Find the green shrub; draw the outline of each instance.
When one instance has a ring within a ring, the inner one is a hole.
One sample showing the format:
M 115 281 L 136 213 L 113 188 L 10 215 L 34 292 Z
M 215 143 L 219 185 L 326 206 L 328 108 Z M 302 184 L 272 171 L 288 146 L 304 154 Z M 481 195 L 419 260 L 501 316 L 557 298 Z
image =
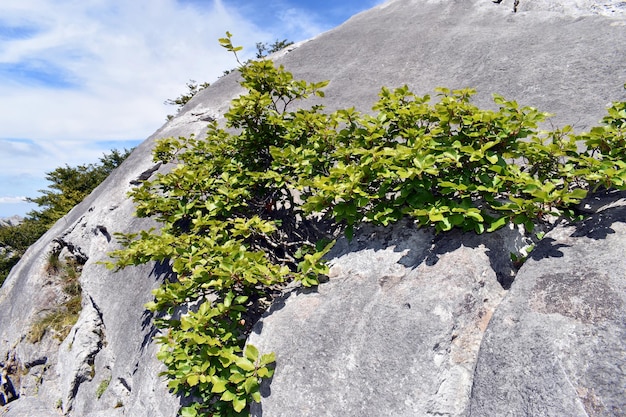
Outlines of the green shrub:
M 290 74 L 265 60 L 241 67 L 241 72 L 250 94 L 236 99 L 227 115 L 229 127 L 241 130 L 239 134 L 231 134 L 212 123 L 209 127 L 208 140 L 189 138 L 174 138 L 161 141 L 154 150 L 155 160 L 176 164 L 171 171 L 143 184 L 130 193 L 137 204 L 137 214 L 142 217 L 153 216 L 164 223 L 160 231 L 144 231 L 137 235 L 119 236 L 128 249 L 112 254 L 117 258 L 116 268 L 151 261 L 169 261 L 179 280 L 166 283 L 154 291 L 155 301 L 148 306 L 151 310 L 168 312 L 155 323 L 168 331 L 158 340 L 162 346 L 158 357 L 166 364 L 170 388 L 177 393 L 202 399 L 199 403 L 181 409 L 182 415 L 244 416 L 250 401 L 260 401 L 259 379 L 270 377 L 273 371 L 269 366 L 274 360 L 274 354 L 260 354 L 254 346 L 245 346 L 246 337 L 255 315 L 249 313 L 270 296 L 271 288 L 288 280 L 298 279 L 306 285 L 316 285 L 318 276 L 328 271 L 320 260 L 325 250 L 316 251 L 315 232 L 307 228 L 294 201 L 287 182 L 279 179 L 280 173 L 272 171 L 271 147 L 280 146 L 286 106 L 317 92 L 323 85 L 295 81 Z M 178 319 L 173 318 L 177 308 L 184 306 L 198 306 Z M 233 52 L 237 51 L 227 38 L 221 41 Z M 303 245 L 309 250 L 299 250 Z
M 439 88 L 438 101 L 433 104 L 430 96 L 417 97 L 405 87 L 392 91 L 383 88 L 374 109 L 379 113 L 375 117 L 358 114 L 351 110 L 338 111 L 339 120 L 344 126 L 338 133 L 332 150 L 327 157 L 332 163 L 330 169 L 305 182 L 306 209 L 310 212 L 323 212 L 347 224 L 349 234 L 354 225 L 364 221 L 385 225 L 410 215 L 420 226 L 433 226 L 438 233 L 456 227 L 477 232 L 494 231 L 510 222 L 532 226 L 532 222 L 541 215 L 580 201 L 586 194 L 584 190 L 572 186 L 577 178 L 570 176 L 561 159 L 577 147 L 572 139 L 553 134 L 543 135 L 536 133 L 537 125 L 545 120 L 547 115 L 529 107 L 520 108 L 516 103 L 495 95 L 494 101 L 499 107 L 498 111 L 478 109 L 470 100 L 475 91 L 469 89 L 453 91 Z
M 261 355 L 254 346 L 244 344 L 257 308 L 270 302 L 272 290 L 286 281 L 297 280 L 306 286 L 316 285 L 328 269 L 322 258 L 334 243 L 315 226 L 321 221 L 326 222 L 325 230 L 344 229 L 350 238 L 353 228 L 363 221 L 386 225 L 408 216 L 419 225 L 444 232 L 455 227 L 479 233 L 494 231 L 511 222 L 528 227 L 547 214 L 560 215 L 586 196 L 588 185 L 624 188 L 623 133 L 625 116 L 622 102 L 614 104 L 604 126 L 582 136 L 573 135 L 570 128 L 541 133 L 536 128 L 548 115 L 494 95 L 497 111 L 479 109 L 471 101 L 473 90 L 438 90 L 437 102 L 429 96 L 417 96 L 404 87 L 392 91 L 383 88 L 373 117 L 348 108 L 328 114 L 319 106 L 297 108 L 310 95 L 322 96 L 326 82 L 310 83 L 293 79 L 292 74 L 268 61 L 255 61 L 240 66 L 242 85 L 248 92 L 232 101 L 224 129 L 211 122 L 206 138 L 172 138 L 161 140 L 154 150 L 154 160 L 173 165 L 167 174 L 161 174 L 130 192 L 140 217 L 152 217 L 162 222 L 162 229 L 116 235 L 126 248 L 112 253 L 111 269 L 157 261 L 169 263 L 178 280 L 166 282 L 153 292 L 155 298 L 147 307 L 160 314 L 155 324 L 165 331 L 157 340 L 171 390 L 198 401 L 180 410 L 183 416 L 247 416 L 250 402 L 260 400 L 259 383 L 272 375 L 273 353 Z M 233 47 L 229 34 L 219 42 L 236 56 L 241 47 Z M 585 139 L 590 151 L 578 153 L 576 142 Z

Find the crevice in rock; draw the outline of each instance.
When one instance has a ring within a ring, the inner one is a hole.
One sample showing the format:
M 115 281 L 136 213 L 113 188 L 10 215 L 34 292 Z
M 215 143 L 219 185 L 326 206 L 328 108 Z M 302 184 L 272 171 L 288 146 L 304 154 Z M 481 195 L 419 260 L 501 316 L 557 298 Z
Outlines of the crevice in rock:
M 112 239 L 111 235 L 108 231 L 106 227 L 102 225 L 97 225 L 94 230 L 94 234 L 96 234 L 100 233 L 106 238 L 107 242 L 109 242 L 110 243 Z
M 32 368 L 36 366 L 46 365 L 48 359 L 45 355 L 44 357 L 38 358 L 37 358 L 26 363 L 24 365 L 26 369 Z
M 192 116 L 197 117 L 199 121 L 210 122 L 214 122 L 216 119 L 216 117 L 208 113 L 191 113 Z
M 61 236 L 60 239 L 62 240 L 67 236 L 73 233 L 74 231 L 80 224 L 85 218 L 84 214 L 76 221 L 70 226 L 68 228 Z M 63 216 L 62 220 L 64 220 L 67 224 L 67 218 Z
M 517 0 L 514 0 L 513 5 L 513 11 L 515 14 L 518 10 L 519 2 L 521 1 Z M 502 0 L 492 0 L 493 3 L 497 4 L 501 4 L 502 2 Z
M 100 327 L 99 332 L 104 343 L 104 338 L 105 334 L 104 333 L 105 327 L 103 319 L 103 314 L 100 308 L 96 303 L 93 298 L 89 295 L 88 294 L 88 298 L 92 306 L 96 312 L 98 316 L 100 323 Z
M 130 385 L 125 378 L 121 377 L 118 377 L 118 380 L 122 386 L 128 390 L 128 392 L 131 392 L 132 390 Z
M 139 185 L 144 181 L 148 180 L 154 172 L 155 172 L 161 167 L 162 163 L 163 162 L 158 162 L 158 163 L 154 165 L 154 166 L 147 170 L 142 172 L 135 180 L 131 180 L 130 183 L 132 185 Z
M 106 344 L 105 331 L 105 327 L 101 310 L 95 301 L 90 295 L 84 296 L 89 303 L 88 316 L 79 321 L 74 329 L 71 342 L 67 345 L 69 350 L 63 365 L 64 368 L 70 367 L 67 371 L 70 375 L 65 391 L 65 399 L 63 402 L 64 412 L 67 413 L 72 410 L 74 402 L 78 394 L 81 385 L 85 382 L 93 380 L 95 376 L 95 360 L 97 356 Z M 72 354 L 73 350 L 77 351 Z
M 64 238 L 67 234 L 62 237 L 53 239 L 53 242 L 59 246 L 53 249 L 53 253 L 60 254 L 63 249 L 67 249 L 71 255 L 71 256 L 75 258 L 78 263 L 82 266 L 87 262 L 89 258 L 82 250 L 79 246 L 75 246 L 72 242 L 64 240 Z

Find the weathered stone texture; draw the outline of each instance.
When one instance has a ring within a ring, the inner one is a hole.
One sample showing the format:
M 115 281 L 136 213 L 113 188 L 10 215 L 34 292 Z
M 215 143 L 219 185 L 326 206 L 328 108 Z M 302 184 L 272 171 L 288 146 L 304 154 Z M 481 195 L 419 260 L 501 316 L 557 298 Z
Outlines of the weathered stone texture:
M 559 226 L 546 236 L 520 271 L 512 287 L 492 318 L 480 350 L 472 392 L 470 416 L 508 415 L 513 416 L 539 415 L 544 416 L 620 416 L 626 409 L 626 220 L 626 193 L 614 193 L 612 199 L 602 198 L 604 202 L 613 204 L 579 224 Z
M 265 385 L 265 398 L 260 406 L 255 406 L 253 415 L 278 416 L 308 415 L 323 416 L 364 416 L 461 415 L 467 405 L 478 348 L 490 318 L 505 292 L 499 284 L 488 255 L 489 250 L 472 235 L 452 234 L 453 248 L 447 239 L 438 240 L 429 232 L 414 229 L 410 222 L 385 229 L 366 228 L 358 233 L 353 242 L 340 241 L 333 251 L 330 281 L 314 291 L 293 290 L 261 321 L 249 342 L 266 352 L 273 351 L 277 354 L 276 373 L 271 383 Z

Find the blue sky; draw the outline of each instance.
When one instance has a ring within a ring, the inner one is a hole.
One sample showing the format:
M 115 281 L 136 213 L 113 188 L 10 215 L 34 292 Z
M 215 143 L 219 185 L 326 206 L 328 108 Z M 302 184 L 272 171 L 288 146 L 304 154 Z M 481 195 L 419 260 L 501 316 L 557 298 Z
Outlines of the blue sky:
M 233 57 L 221 48 L 216 40 L 228 30 L 233 33 L 235 43 L 244 46 L 250 55 L 254 54 L 256 42 L 271 42 L 277 39 L 304 40 L 337 26 L 353 15 L 384 2 L 380 0 L 308 1 L 279 0 L 56 0 L 0 0 L 0 218 L 16 214 L 23 215 L 34 207 L 23 202 L 24 197 L 36 197 L 39 190 L 46 188 L 45 173 L 65 164 L 72 166 L 94 162 L 111 149 L 135 146 L 163 124 L 167 114 L 175 113 L 175 108 L 163 104 L 166 99 L 176 97 L 185 91 L 187 80 L 214 81 L 224 70 L 234 67 Z

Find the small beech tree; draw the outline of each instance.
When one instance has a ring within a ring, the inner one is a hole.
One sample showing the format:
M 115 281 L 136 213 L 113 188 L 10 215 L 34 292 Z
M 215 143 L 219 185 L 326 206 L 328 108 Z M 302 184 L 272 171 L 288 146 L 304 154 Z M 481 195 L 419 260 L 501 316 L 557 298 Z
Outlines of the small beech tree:
M 327 82 L 310 83 L 294 79 L 291 73 L 267 60 L 240 63 L 229 32 L 220 44 L 235 54 L 246 93 L 232 101 L 224 129 L 214 122 L 209 125 L 206 138 L 172 138 L 160 140 L 154 151 L 154 160 L 173 165 L 171 169 L 131 191 L 139 217 L 154 217 L 162 223 L 162 229 L 117 235 L 126 248 L 112 253 L 111 269 L 155 261 L 169 264 L 176 277 L 155 290 L 149 309 L 159 313 L 156 324 L 163 332 L 157 339 L 171 390 L 195 401 L 179 410 L 182 416 L 248 416 L 251 401 L 260 401 L 259 383 L 273 374 L 274 353 L 262 353 L 245 342 L 254 320 L 270 302 L 274 288 L 294 279 L 306 286 L 316 285 L 328 269 L 322 257 L 332 248 L 333 230 L 343 229 L 350 238 L 354 227 L 363 222 L 386 225 L 408 216 L 418 225 L 444 232 L 456 227 L 477 233 L 492 232 L 512 222 L 530 228 L 546 214 L 562 215 L 585 197 L 590 187 L 626 188 L 625 103 L 614 103 L 601 126 L 584 135 L 574 135 L 569 127 L 542 133 L 536 128 L 548 115 L 497 95 L 493 99 L 499 110 L 481 110 L 470 102 L 475 91 L 438 89 L 435 102 L 430 96 L 417 96 L 404 87 L 393 90 L 382 88 L 373 117 L 349 108 L 326 114 L 322 106 L 302 107 L 301 102 L 313 95 L 321 97 Z M 585 141 L 587 151 L 577 152 L 577 141 Z

